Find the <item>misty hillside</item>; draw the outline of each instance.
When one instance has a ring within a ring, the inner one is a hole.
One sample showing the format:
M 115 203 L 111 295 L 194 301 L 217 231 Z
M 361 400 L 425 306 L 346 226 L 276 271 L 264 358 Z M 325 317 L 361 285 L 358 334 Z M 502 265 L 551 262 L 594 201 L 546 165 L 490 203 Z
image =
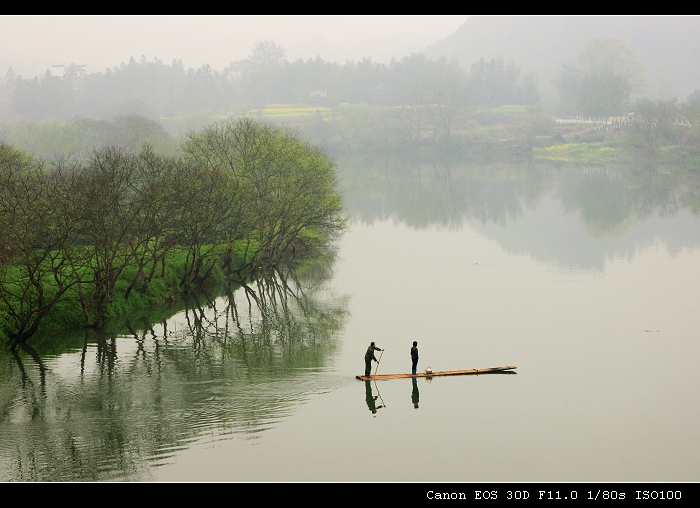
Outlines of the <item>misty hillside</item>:
M 554 88 L 550 81 L 558 76 L 563 64 L 574 64 L 590 38 L 619 38 L 635 49 L 646 66 L 646 88 L 643 92 L 648 98 L 678 99 L 683 102 L 691 92 L 700 88 L 700 61 L 696 55 L 700 46 L 700 16 L 470 16 L 454 34 L 425 49 L 426 56 L 433 58 L 443 56 L 456 57 L 467 69 L 481 58 L 488 60 L 502 56 L 506 63 L 512 63 L 521 68 L 521 76 L 532 71 L 536 76 L 542 99 L 551 98 Z

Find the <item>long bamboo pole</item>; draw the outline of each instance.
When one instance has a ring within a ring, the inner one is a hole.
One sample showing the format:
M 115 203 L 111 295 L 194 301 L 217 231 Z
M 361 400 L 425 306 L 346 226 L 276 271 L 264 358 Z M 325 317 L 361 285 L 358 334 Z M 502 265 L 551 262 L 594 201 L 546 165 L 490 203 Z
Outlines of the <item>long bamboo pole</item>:
M 377 365 L 375 369 L 375 376 L 376 376 L 379 364 L 381 360 L 382 355 L 384 350 L 382 349 L 379 360 L 377 361 Z

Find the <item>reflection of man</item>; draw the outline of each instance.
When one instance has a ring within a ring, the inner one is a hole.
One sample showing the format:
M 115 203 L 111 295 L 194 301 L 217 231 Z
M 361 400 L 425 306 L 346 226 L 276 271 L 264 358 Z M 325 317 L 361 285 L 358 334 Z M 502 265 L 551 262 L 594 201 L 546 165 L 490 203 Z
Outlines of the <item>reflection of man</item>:
M 417 378 L 413 377 L 412 380 L 413 385 L 411 398 L 415 409 L 418 409 L 419 405 L 419 392 L 417 384 Z
M 376 406 L 375 402 L 378 396 L 373 396 L 370 381 L 365 381 L 366 393 L 366 402 L 370 411 L 373 413 L 377 413 L 377 409 L 384 407 L 382 406 Z

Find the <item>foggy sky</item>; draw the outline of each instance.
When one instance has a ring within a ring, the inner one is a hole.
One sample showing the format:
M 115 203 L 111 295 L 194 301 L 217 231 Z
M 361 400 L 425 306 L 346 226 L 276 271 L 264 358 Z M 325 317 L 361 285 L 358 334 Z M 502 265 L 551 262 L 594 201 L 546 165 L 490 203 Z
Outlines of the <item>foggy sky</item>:
M 133 57 L 138 61 L 143 54 L 149 62 L 156 58 L 169 65 L 173 59 L 181 60 L 185 68 L 198 68 L 207 63 L 215 70 L 221 70 L 234 61 L 246 58 L 256 43 L 265 39 L 274 41 L 285 48 L 289 61 L 319 57 L 328 61 L 345 62 L 370 57 L 375 61 L 385 63 L 392 57 L 400 58 L 413 52 L 420 52 L 428 45 L 451 35 L 466 19 L 467 15 L 335 15 L 239 15 L 172 15 L 154 16 L 114 15 L 110 16 L 2 15 L 0 19 L 0 77 L 4 77 L 9 67 L 25 79 L 40 76 L 53 65 L 64 64 L 86 65 L 86 72 L 104 72 L 106 68 L 113 69 Z

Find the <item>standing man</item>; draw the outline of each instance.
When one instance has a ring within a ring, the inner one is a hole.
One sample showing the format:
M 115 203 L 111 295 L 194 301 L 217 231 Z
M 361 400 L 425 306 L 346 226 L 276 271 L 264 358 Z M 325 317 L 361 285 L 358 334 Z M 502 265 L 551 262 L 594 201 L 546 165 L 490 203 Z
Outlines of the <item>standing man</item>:
M 417 373 L 417 365 L 419 357 L 418 353 L 417 342 L 418 341 L 414 341 L 413 343 L 413 347 L 411 348 L 412 368 L 412 375 L 416 375 Z
M 375 342 L 371 342 L 371 343 L 366 352 L 365 357 L 365 377 L 370 376 L 371 372 L 371 364 L 372 360 L 379 363 L 374 354 L 374 351 L 382 351 L 384 350 L 375 346 Z

